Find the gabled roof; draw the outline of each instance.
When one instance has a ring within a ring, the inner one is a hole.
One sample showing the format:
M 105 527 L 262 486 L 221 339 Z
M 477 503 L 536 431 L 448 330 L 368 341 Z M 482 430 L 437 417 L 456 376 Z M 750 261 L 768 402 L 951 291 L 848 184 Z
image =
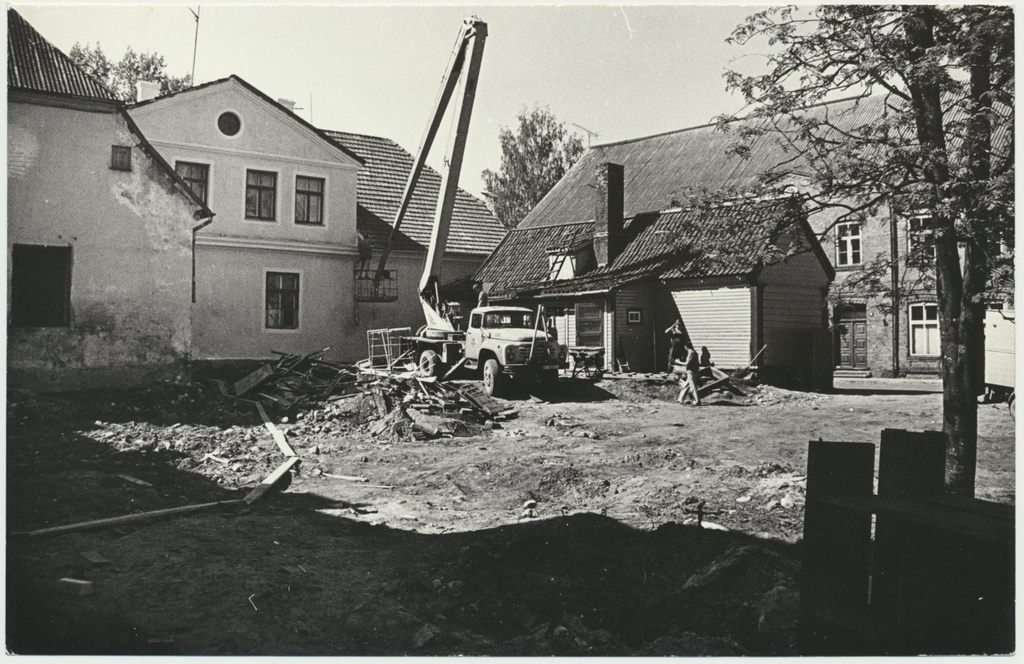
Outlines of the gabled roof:
M 546 246 L 575 246 L 593 234 L 593 221 L 514 229 L 477 273 L 476 280 L 491 284 L 492 298 L 563 294 L 609 290 L 625 284 L 651 279 L 663 280 L 754 275 L 761 268 L 767 251 L 783 237 L 794 238 L 798 245 L 784 249 L 820 253 L 820 247 L 808 227 L 798 198 L 751 201 L 720 206 L 709 210 L 697 209 L 642 213 L 628 219 L 625 228 L 625 248 L 611 263 L 572 279 L 548 281 L 549 264 Z M 833 274 L 825 256 L 818 255 L 825 272 Z
M 355 160 L 361 164 L 365 163 L 360 157 L 345 147 L 332 140 L 325 132 L 311 124 L 237 75 L 232 75 L 226 78 L 219 79 L 133 104 L 129 108 L 134 109 L 162 102 L 172 98 L 183 97 L 206 89 L 233 81 L 265 102 L 278 109 L 293 121 L 314 133 L 332 147 L 338 150 L 350 158 Z
M 592 147 L 530 212 L 519 225 L 520 229 L 594 219 L 593 179 L 596 166 L 608 161 L 624 166 L 624 212 L 627 217 L 653 210 L 662 210 L 679 203 L 688 191 L 751 190 L 758 186 L 760 174 L 794 155 L 785 151 L 778 140 L 756 140 L 749 154 L 742 157 L 729 153 L 729 147 L 738 141 L 734 134 L 721 130 L 717 124 L 710 124 Z M 855 126 L 874 119 L 880 101 L 869 98 L 855 98 L 826 103 L 808 109 L 808 113 L 829 114 L 833 121 Z
M 103 85 L 74 64 L 71 59 L 44 38 L 14 9 L 7 9 L 8 25 L 7 55 L 8 88 L 113 102 L 118 102 L 116 96 Z
M 383 246 L 390 232 L 415 157 L 391 139 L 338 131 L 327 131 L 326 135 L 362 158 L 366 166 L 358 172 L 357 193 L 357 223 L 359 231 L 377 247 Z M 459 188 L 456 196 L 446 253 L 488 255 L 507 233 L 483 201 Z M 423 171 L 394 245 L 394 249 L 421 250 L 430 242 L 436 203 L 439 194 L 441 176 L 428 166 Z

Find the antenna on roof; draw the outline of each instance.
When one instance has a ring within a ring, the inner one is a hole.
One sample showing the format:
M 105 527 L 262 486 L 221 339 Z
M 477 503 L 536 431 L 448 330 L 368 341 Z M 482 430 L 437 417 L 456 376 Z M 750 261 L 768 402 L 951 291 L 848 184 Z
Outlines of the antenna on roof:
M 190 7 L 189 10 L 194 17 L 196 25 L 195 28 L 195 33 L 192 65 L 191 78 L 191 85 L 195 86 L 195 64 L 198 40 L 198 33 L 199 27 L 201 6 L 198 6 L 194 12 Z
M 588 140 L 588 148 L 592 147 L 591 146 L 591 138 L 598 138 L 599 134 L 584 127 L 575 123 L 570 123 L 574 126 L 586 132 Z

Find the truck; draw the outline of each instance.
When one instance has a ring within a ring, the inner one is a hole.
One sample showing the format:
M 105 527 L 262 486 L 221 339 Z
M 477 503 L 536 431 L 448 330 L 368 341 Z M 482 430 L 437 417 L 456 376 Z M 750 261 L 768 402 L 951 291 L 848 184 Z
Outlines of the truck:
M 441 182 L 426 259 L 418 290 L 426 324 L 404 341 L 413 345 L 421 375 L 442 378 L 460 367 L 479 372 L 488 395 L 502 394 L 507 378 L 556 381 L 559 369 L 568 365 L 568 349 L 553 339 L 543 322 L 543 306 L 535 312 L 527 308 L 511 306 L 479 306 L 470 312 L 466 329 L 458 331 L 446 315 L 438 287 L 439 274 L 447 242 L 487 31 L 487 24 L 475 16 L 464 21 L 441 85 L 439 96 L 408 178 L 389 237 L 382 251 L 373 282 L 376 289 L 384 278 L 389 253 L 449 103 L 461 82 L 461 101 L 454 110 L 453 130 L 443 164 Z
M 480 374 L 485 392 L 490 395 L 502 395 L 510 378 L 520 383 L 528 380 L 549 384 L 556 382 L 560 370 L 568 365 L 568 348 L 558 343 L 541 325 L 543 314 L 542 307 L 536 312 L 528 308 L 513 306 L 481 306 L 473 309 L 469 314 L 467 329 L 462 331 L 424 327 L 417 336 L 407 338 L 414 346 L 421 375 L 438 377 L 456 367 L 462 367 Z
M 1011 310 L 988 310 L 985 319 L 985 361 L 984 370 L 985 398 L 989 401 L 1007 401 L 1011 414 L 1015 417 L 1015 312 Z

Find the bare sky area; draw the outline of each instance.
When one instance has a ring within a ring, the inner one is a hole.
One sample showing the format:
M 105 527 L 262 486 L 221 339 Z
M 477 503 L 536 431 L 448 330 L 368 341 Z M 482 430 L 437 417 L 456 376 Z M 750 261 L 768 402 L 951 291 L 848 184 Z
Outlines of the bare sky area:
M 522 5 L 364 6 L 245 5 L 203 4 L 194 73 L 197 84 L 236 74 L 272 97 L 295 99 L 298 113 L 320 128 L 387 136 L 415 154 L 463 18 L 477 14 L 489 27 L 461 184 L 478 195 L 482 188 L 481 170 L 500 166 L 499 127 L 513 125 L 520 108 L 537 104 L 549 107 L 559 120 L 590 129 L 595 145 L 707 123 L 719 114 L 740 111 L 743 99 L 725 91 L 722 74 L 728 67 L 754 71 L 764 64 L 754 48 L 725 44 L 733 27 L 760 7 L 732 5 L 526 6 Z M 191 71 L 196 23 L 187 5 L 37 5 L 17 3 L 11 4 L 46 38 L 66 53 L 77 42 L 101 46 L 110 60 L 118 61 L 127 48 L 162 53 L 173 76 Z M 436 169 L 444 141 L 442 136 L 430 161 Z M 571 126 L 586 142 L 587 133 Z

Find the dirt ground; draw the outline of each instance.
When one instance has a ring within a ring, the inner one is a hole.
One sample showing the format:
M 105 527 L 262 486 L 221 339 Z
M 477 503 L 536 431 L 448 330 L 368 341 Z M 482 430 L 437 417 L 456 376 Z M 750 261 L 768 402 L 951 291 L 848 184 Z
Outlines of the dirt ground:
M 56 535 L 27 537 L 25 531 L 159 509 L 242 498 L 285 459 L 251 404 L 228 400 L 207 383 L 55 396 L 9 393 L 7 464 L 7 648 L 21 654 L 290 655 L 677 655 L 794 654 L 807 440 L 877 441 L 881 428 L 941 429 L 937 380 L 839 380 L 834 394 L 803 393 L 762 386 L 748 396 L 718 395 L 699 408 L 675 404 L 676 386 L 663 380 L 607 379 L 596 382 L 562 378 L 556 388 L 512 398 L 518 417 L 495 424 L 449 423 L 452 437 L 405 441 L 380 431 L 369 398 L 359 395 L 322 405 L 278 423 L 302 461 L 290 486 L 248 505 L 230 504 L 188 514 Z M 1014 503 L 1014 423 L 1004 405 L 980 405 L 978 498 Z M 58 578 L 90 580 L 93 594 L 67 595 Z

